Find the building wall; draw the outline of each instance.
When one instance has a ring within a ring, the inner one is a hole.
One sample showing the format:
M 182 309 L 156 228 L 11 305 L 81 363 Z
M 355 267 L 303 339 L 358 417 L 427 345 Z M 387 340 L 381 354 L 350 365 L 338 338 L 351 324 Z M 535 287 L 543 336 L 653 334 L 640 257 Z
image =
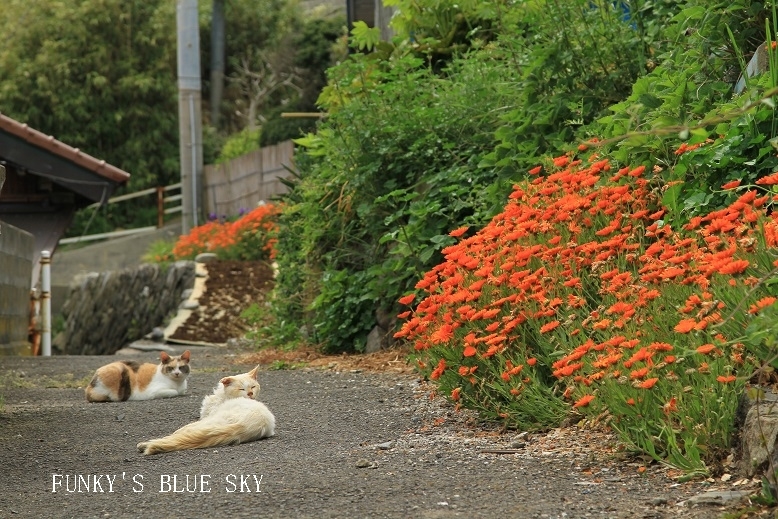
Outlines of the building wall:
M 34 239 L 31 234 L 0 221 L 0 355 L 17 353 L 28 347 L 28 330 L 30 322 L 30 291 L 34 252 Z

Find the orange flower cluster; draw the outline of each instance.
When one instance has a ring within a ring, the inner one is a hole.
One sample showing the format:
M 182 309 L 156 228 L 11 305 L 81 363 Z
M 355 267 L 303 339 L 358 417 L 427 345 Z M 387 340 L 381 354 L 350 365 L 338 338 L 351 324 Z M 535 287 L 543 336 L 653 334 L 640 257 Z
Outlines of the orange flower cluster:
M 541 368 L 566 389 L 564 393 L 579 408 L 588 406 L 597 399 L 595 388 L 615 382 L 633 389 L 633 403 L 675 376 L 675 364 L 681 357 L 697 373 L 706 373 L 724 385 L 736 380 L 729 371 L 743 362 L 743 345 L 725 346 L 742 323 L 729 330 L 724 324 L 728 311 L 739 317 L 748 316 L 749 306 L 738 309 L 740 301 L 753 296 L 752 314 L 776 301 L 753 289 L 757 273 L 772 267 L 769 260 L 757 260 L 757 252 L 778 247 L 778 219 L 765 213 L 770 198 L 748 190 L 728 207 L 694 219 L 678 231 L 662 219 L 667 215 L 650 184 L 643 166 L 612 171 L 611 163 L 594 155 L 585 161 L 566 155 L 555 159 L 544 177 L 540 168 L 532 169 L 530 179 L 515 186 L 506 208 L 483 229 L 443 250 L 445 261 L 430 270 L 415 286 L 424 296 L 412 312 L 400 314 L 406 320 L 395 336 L 412 342 L 419 357 L 435 368 L 434 377 L 447 392 L 456 388 L 457 400 L 476 399 L 503 403 L 520 398 L 529 384 L 542 377 Z M 677 410 L 682 401 L 667 398 L 656 409 Z M 484 387 L 494 387 L 496 393 L 484 397 Z M 451 232 L 454 237 L 464 236 L 466 227 Z M 413 293 L 399 301 L 411 305 Z M 765 177 L 763 184 L 773 183 L 771 177 Z
M 250 259 L 273 258 L 275 254 L 274 246 L 276 242 L 274 236 L 277 230 L 276 217 L 280 210 L 275 204 L 264 204 L 254 209 L 235 221 L 222 223 L 217 221 L 212 221 L 192 229 L 188 235 L 181 236 L 173 248 L 173 254 L 176 259 L 192 259 L 198 254 L 204 252 L 213 252 L 222 257 L 233 259 Z

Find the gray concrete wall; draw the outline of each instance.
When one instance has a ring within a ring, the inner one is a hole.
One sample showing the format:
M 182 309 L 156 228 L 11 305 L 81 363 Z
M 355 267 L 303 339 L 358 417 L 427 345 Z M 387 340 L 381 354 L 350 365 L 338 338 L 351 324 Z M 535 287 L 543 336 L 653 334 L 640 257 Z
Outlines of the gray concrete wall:
M 0 354 L 15 354 L 29 347 L 28 338 L 28 331 L 30 320 L 30 296 L 34 251 L 34 239 L 31 234 L 10 225 L 0 222 Z
M 181 234 L 181 221 L 174 221 L 160 229 L 147 233 L 108 240 L 98 243 L 94 243 L 77 248 L 67 250 L 57 249 L 52 258 L 51 274 L 52 292 L 52 314 L 57 315 L 61 313 L 62 307 L 71 287 L 77 279 L 91 273 L 113 271 L 135 268 L 143 263 L 142 256 L 146 254 L 151 244 L 157 241 L 164 241 L 175 242 Z

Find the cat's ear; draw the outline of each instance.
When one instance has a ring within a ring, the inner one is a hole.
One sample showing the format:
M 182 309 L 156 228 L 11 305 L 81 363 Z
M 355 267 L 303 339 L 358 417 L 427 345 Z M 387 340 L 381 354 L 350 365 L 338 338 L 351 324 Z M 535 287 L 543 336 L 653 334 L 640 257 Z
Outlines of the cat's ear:
M 255 380 L 257 380 L 257 373 L 260 367 L 260 365 L 259 365 L 255 367 L 255 368 L 248 372 L 248 375 Z
M 220 380 L 220 383 L 225 387 L 229 386 L 233 381 L 234 380 L 230 377 L 225 377 Z
M 188 363 L 190 360 L 190 350 L 186 350 L 180 355 L 180 359 Z
M 167 364 L 170 360 L 171 358 L 166 352 L 162 351 L 160 354 L 160 359 L 163 364 Z

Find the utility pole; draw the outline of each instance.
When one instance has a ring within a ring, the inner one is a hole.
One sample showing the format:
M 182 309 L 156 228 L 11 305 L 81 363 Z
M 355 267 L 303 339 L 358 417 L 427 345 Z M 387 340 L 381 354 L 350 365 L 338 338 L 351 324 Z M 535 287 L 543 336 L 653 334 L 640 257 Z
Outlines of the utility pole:
M 177 0 L 177 50 L 178 72 L 180 154 L 182 193 L 182 234 L 188 234 L 191 229 L 202 223 L 203 205 L 203 176 L 200 53 L 198 10 L 198 0 Z
M 210 98 L 211 106 L 211 125 L 218 129 L 219 125 L 220 112 L 220 108 L 223 95 L 225 62 L 225 0 L 213 0 L 212 5 L 211 42 L 211 94 Z

